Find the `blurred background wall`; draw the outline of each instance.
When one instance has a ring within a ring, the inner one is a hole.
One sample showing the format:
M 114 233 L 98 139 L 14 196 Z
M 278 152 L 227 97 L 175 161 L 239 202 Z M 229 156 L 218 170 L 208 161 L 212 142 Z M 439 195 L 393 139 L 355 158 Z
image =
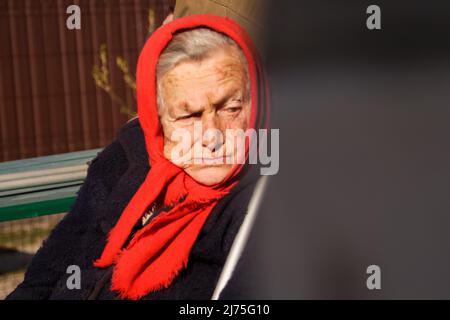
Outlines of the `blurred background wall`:
M 272 95 L 272 128 L 280 128 L 280 169 L 277 175 L 271 177 L 245 258 L 249 257 L 249 263 L 236 278 L 237 290 L 228 296 L 259 299 L 450 299 L 450 293 L 450 169 L 450 2 L 446 0 L 425 1 L 421 0 L 346 0 L 285 0 L 272 2 L 269 10 L 271 18 L 267 30 L 267 63 Z M 369 30 L 366 26 L 366 7 L 375 3 L 381 8 L 381 30 Z M 370 264 L 381 268 L 381 290 L 369 290 L 366 283 Z
M 139 52 L 149 34 L 155 26 L 159 26 L 174 5 L 174 0 L 20 0 L 0 0 L 0 129 L 0 162 L 5 161 L 103 147 L 112 139 L 117 129 L 123 125 L 135 110 L 134 93 L 130 85 L 123 79 L 124 73 L 117 64 L 117 57 L 128 63 L 129 74 L 133 77 Z M 107 55 L 106 63 L 109 93 L 96 84 L 92 73 L 94 65 L 101 65 L 101 47 Z M 65 11 L 72 3 L 81 7 L 81 30 L 69 30 L 66 26 L 66 20 L 70 15 Z

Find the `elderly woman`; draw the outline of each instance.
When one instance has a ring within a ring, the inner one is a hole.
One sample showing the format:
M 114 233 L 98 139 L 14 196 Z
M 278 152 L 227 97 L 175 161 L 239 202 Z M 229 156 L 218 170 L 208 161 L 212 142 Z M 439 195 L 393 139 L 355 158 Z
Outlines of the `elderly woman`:
M 254 165 L 237 163 L 241 151 L 245 160 L 249 151 L 249 144 L 242 150 L 234 142 L 234 132 L 267 127 L 267 94 L 264 76 L 249 37 L 238 25 L 228 18 L 205 15 L 197 15 L 178 19 L 159 28 L 148 40 L 140 55 L 137 71 L 138 118 L 123 127 L 115 140 L 100 153 L 90 165 L 87 178 L 80 190 L 74 206 L 52 233 L 35 256 L 26 274 L 25 279 L 8 298 L 17 299 L 209 299 L 212 295 L 234 239 L 243 220 L 259 174 Z M 69 266 L 77 266 L 81 271 L 80 287 L 75 288 L 68 286 Z M 197 135 L 198 130 L 212 134 Z M 180 149 L 180 133 L 184 144 Z

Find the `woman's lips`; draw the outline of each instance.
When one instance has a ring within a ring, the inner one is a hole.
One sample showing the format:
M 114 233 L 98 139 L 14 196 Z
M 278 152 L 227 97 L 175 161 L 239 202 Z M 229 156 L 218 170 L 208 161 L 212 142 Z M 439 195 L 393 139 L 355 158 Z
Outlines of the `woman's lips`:
M 193 158 L 192 161 L 193 164 L 230 164 L 231 162 L 232 157 L 230 154 L 229 156 L 213 157 Z

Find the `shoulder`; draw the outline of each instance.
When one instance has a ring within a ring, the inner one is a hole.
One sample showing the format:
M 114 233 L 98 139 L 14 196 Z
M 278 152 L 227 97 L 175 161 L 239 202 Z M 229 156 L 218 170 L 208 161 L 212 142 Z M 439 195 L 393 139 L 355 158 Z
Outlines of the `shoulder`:
M 131 119 L 121 127 L 118 131 L 116 140 L 117 139 L 124 151 L 130 164 L 133 165 L 142 165 L 148 162 L 148 154 L 146 148 L 145 140 L 143 131 L 138 117 L 136 117 Z
M 96 158 L 103 158 L 107 156 L 112 156 L 116 153 L 125 155 L 127 159 L 132 163 L 138 155 L 141 159 L 143 154 L 147 155 L 145 144 L 144 134 L 139 121 L 140 118 L 136 117 L 131 119 L 118 129 L 113 140 L 98 154 Z
M 146 150 L 144 135 L 141 127 L 138 118 L 135 118 L 123 125 L 117 132 L 113 140 L 100 151 L 94 159 L 89 162 L 88 177 L 92 177 L 101 178 L 107 186 L 115 183 L 126 171 L 130 167 L 140 166 L 145 167 L 148 157 Z

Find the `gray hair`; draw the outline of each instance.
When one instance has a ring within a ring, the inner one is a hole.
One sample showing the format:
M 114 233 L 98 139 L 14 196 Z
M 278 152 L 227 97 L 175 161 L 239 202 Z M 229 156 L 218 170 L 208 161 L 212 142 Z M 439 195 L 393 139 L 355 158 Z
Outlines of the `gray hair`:
M 242 50 L 236 42 L 227 36 L 223 34 L 207 28 L 198 28 L 181 32 L 175 35 L 161 54 L 157 66 L 157 97 L 158 111 L 164 103 L 161 93 L 161 80 L 165 74 L 178 65 L 184 62 L 191 61 L 201 61 L 209 57 L 218 50 L 231 46 L 238 49 L 239 57 L 244 65 L 247 78 L 246 96 L 250 96 L 250 86 L 248 66 L 245 56 Z

